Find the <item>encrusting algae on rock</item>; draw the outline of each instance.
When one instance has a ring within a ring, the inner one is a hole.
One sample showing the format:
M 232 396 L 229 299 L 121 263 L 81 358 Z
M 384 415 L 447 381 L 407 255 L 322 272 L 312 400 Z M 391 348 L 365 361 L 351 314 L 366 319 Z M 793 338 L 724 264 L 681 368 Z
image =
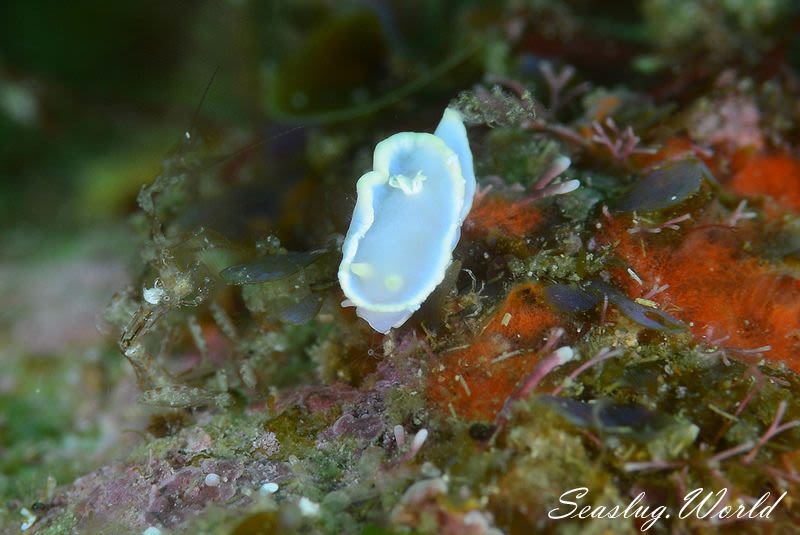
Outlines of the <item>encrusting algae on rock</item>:
M 299 153 L 314 161 L 313 179 L 292 192 L 308 202 L 294 207 L 292 231 L 275 224 L 256 236 L 216 230 L 213 217 L 198 229 L 195 208 L 214 206 L 214 192 L 236 189 L 263 168 L 245 158 L 231 175 L 199 165 L 200 139 L 192 136 L 140 197 L 144 264 L 136 286 L 117 295 L 107 315 L 153 416 L 136 450 L 54 491 L 35 521 L 42 534 L 66 528 L 88 532 L 107 522 L 122 531 L 141 532 L 153 525 L 168 532 L 252 533 L 637 533 L 647 517 L 552 518 L 563 492 L 586 487 L 581 505 L 608 511 L 642 493 L 641 506 L 663 511 L 652 532 L 784 532 L 800 521 L 795 495 L 800 491 L 800 270 L 800 213 L 793 197 L 800 111 L 778 121 L 769 103 L 799 98 L 796 81 L 784 71 L 723 70 L 717 56 L 674 73 L 662 67 L 687 52 L 654 42 L 647 58 L 575 6 L 546 3 L 461 9 L 464 20 L 489 27 L 485 53 L 463 68 L 481 70 L 476 79 L 438 78 L 452 98 L 434 134 L 412 133 L 439 117 L 442 101 L 408 93 L 414 107 L 377 101 L 367 119 L 341 118 L 311 126 Z M 687 492 L 699 488 L 727 491 L 724 501 L 706 515 L 679 516 Z M 727 518 L 724 507 L 750 506 L 769 491 L 765 505 L 778 503 L 768 520 Z M 243 228 L 283 219 L 276 214 L 229 213 Z M 731 117 L 729 102 L 747 102 L 747 118 Z M 717 30 L 732 40 L 736 16 Z M 701 39 L 691 51 L 704 58 L 709 53 Z M 616 86 L 636 75 L 636 90 Z M 543 20 L 554 35 L 536 33 Z M 664 3 L 647 1 L 649 14 Z M 736 136 L 735 123 L 751 129 Z
M 537 354 L 545 343 L 548 331 L 559 323 L 557 315 L 547 304 L 541 286 L 534 283 L 523 283 L 511 289 L 507 297 L 486 320 L 486 325 L 479 326 L 481 332 L 466 344 L 443 350 L 431 365 L 431 372 L 427 378 L 428 400 L 444 414 L 454 413 L 460 417 L 476 421 L 491 421 L 511 394 L 521 377 L 530 372 L 538 360 Z

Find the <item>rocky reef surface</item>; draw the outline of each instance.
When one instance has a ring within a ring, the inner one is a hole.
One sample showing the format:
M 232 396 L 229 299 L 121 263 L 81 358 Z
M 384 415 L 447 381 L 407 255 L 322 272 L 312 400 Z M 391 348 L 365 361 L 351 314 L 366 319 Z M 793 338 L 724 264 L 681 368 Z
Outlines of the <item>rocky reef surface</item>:
M 800 523 L 800 165 L 800 85 L 797 10 L 791 2 L 646 1 L 607 12 L 591 2 L 509 1 L 486 7 L 455 1 L 415 11 L 410 4 L 304 2 L 291 14 L 314 30 L 277 33 L 294 51 L 270 64 L 260 84 L 265 129 L 203 118 L 204 103 L 154 179 L 139 191 L 127 225 L 78 234 L 71 247 L 48 256 L 21 245 L 15 261 L 0 266 L 2 295 L 26 287 L 0 315 L 2 332 L 0 524 L 7 533 L 356 533 L 361 534 L 636 533 L 652 522 L 651 532 L 788 533 Z M 407 323 L 383 336 L 343 306 L 337 276 L 342 240 L 355 199 L 355 181 L 368 167 L 375 142 L 398 130 L 426 131 L 447 105 L 460 111 L 468 127 L 479 188 L 444 281 Z M 594 518 L 552 518 L 564 492 L 582 487 Z M 679 514 L 688 493 L 698 488 L 725 493 L 682 519 Z M 764 508 L 786 493 L 767 518 L 726 518 L 725 508 Z M 629 505 L 641 492 L 648 514 L 608 517 L 612 507 Z M 409 26 L 431 32 L 425 43 L 408 44 Z M 573 163 L 558 179 L 548 172 L 562 155 Z M 447 39 L 433 30 L 449 19 L 456 29 Z M 113 298 L 95 322 L 92 305 Z M 557 187 L 572 179 L 581 186 L 565 194 Z

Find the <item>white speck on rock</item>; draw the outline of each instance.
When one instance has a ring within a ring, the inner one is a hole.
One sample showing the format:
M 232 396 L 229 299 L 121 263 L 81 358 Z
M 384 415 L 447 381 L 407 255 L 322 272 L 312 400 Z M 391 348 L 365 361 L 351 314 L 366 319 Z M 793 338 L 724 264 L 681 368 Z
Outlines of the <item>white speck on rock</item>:
M 143 296 L 144 300 L 150 304 L 156 305 L 160 302 L 163 297 L 165 293 L 164 289 L 160 287 L 158 279 L 152 288 L 143 288 Z
M 211 473 L 205 476 L 205 485 L 211 487 L 215 487 L 219 486 L 220 482 L 220 476 L 215 473 Z
M 262 485 L 259 490 L 260 494 L 265 495 L 270 495 L 276 493 L 279 489 L 279 484 L 272 482 L 267 482 Z
M 302 497 L 299 502 L 298 505 L 303 516 L 319 516 L 320 507 L 319 505 L 306 497 Z
M 21 508 L 20 513 L 25 519 L 25 520 L 20 527 L 21 531 L 25 531 L 32 527 L 37 520 L 37 516 L 30 511 L 30 510 L 26 508 Z
M 281 447 L 275 433 L 267 431 L 259 434 L 253 441 L 252 445 L 254 449 L 259 450 L 268 457 L 272 456 L 279 452 Z

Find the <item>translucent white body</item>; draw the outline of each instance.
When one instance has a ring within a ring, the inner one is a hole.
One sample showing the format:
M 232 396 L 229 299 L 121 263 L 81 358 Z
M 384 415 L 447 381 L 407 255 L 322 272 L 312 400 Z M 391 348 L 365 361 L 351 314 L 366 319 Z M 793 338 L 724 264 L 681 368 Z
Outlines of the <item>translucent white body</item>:
M 373 170 L 362 176 L 357 183 L 357 202 L 348 232 L 343 243 L 343 259 L 338 272 L 340 284 L 347 298 L 342 306 L 355 306 L 360 317 L 364 319 L 377 331 L 384 333 L 403 324 L 419 307 L 441 282 L 452 259 L 452 253 L 460 237 L 460 227 L 471 207 L 476 185 L 471 152 L 462 119 L 458 111 L 447 109 L 434 134 L 408 132 L 396 134 L 377 144 L 374 154 Z

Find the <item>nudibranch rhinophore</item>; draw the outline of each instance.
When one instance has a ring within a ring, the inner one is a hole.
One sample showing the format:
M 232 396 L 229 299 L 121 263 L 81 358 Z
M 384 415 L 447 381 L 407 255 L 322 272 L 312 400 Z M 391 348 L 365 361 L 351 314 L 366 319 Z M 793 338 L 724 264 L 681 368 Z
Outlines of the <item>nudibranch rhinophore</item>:
M 434 134 L 405 132 L 395 134 L 377 144 L 373 158 L 373 170 L 366 173 L 357 181 L 357 200 L 350 226 L 343 243 L 343 258 L 337 275 L 346 298 L 342 306 L 355 306 L 358 316 L 364 319 L 377 331 L 384 333 L 403 324 L 421 305 L 442 281 L 460 236 L 461 226 L 471 207 L 476 185 L 471 151 L 462 118 L 458 111 L 447 108 Z

